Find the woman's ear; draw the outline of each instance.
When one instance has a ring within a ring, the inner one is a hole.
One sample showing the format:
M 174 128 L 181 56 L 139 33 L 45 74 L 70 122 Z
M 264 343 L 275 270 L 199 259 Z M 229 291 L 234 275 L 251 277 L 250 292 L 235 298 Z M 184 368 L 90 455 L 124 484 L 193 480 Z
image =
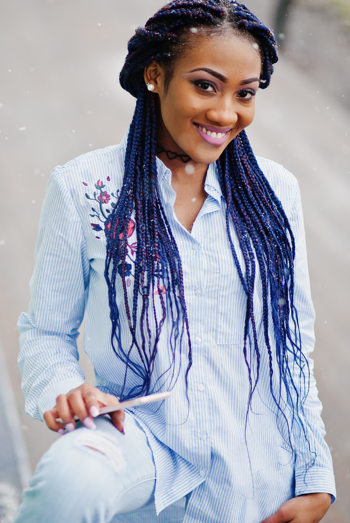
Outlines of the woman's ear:
M 160 90 L 161 91 L 164 84 L 164 70 L 161 65 L 154 61 L 148 66 L 144 68 L 144 79 L 147 87 L 149 91 L 160 94 Z

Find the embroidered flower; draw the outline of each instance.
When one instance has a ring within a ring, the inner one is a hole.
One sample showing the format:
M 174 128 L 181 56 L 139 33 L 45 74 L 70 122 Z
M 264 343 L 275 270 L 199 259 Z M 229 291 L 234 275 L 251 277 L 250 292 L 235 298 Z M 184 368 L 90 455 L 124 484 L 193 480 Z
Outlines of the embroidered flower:
M 132 220 L 130 220 L 128 226 L 127 232 L 126 235 L 127 239 L 131 237 L 133 235 L 135 228 L 135 222 Z M 114 238 L 116 237 L 116 230 L 118 226 L 119 220 L 118 218 L 117 220 L 114 229 L 113 239 Z M 109 232 L 111 227 L 111 223 L 109 221 L 104 228 Z M 124 233 L 120 233 L 119 238 L 121 241 L 124 237 Z M 131 245 L 127 244 L 132 248 L 135 244 Z
M 135 227 L 135 223 L 132 219 L 131 221 L 130 219 L 127 232 L 127 238 L 131 237 L 134 232 Z
M 137 242 L 135 242 L 131 244 L 128 243 L 128 247 L 130 248 L 131 255 L 134 256 L 135 252 L 136 254 Z
M 100 231 L 102 231 L 103 230 L 101 226 L 98 224 L 91 223 L 92 229 L 97 232 Z
M 110 199 L 110 195 L 105 191 L 104 190 L 97 198 L 98 202 L 99 200 L 102 204 L 106 204 L 108 203 Z
M 166 294 L 166 291 L 165 286 L 158 286 L 157 290 L 153 293 L 156 295 L 158 295 L 162 294 L 162 295 Z
M 90 217 L 99 221 L 102 224 L 96 223 L 91 223 L 92 230 L 95 232 L 103 231 L 108 238 L 111 231 L 111 222 L 109 219 L 113 210 L 116 206 L 116 203 L 112 201 L 112 197 L 116 202 L 119 197 L 119 189 L 116 193 L 104 191 L 105 186 L 102 180 L 98 180 L 95 184 L 95 190 L 92 196 L 85 192 L 85 196 L 90 202 L 95 202 L 91 208 L 91 212 Z M 137 247 L 137 242 L 129 243 L 129 239 L 133 234 L 135 230 L 135 220 L 129 220 L 128 226 L 126 232 L 126 236 L 124 239 L 124 233 L 119 233 L 119 239 L 126 242 L 128 251 L 127 256 L 130 261 L 134 264 L 134 257 Z M 126 264 L 126 269 L 125 276 L 131 276 L 131 264 Z M 118 220 L 114 229 L 114 238 L 115 238 L 118 225 Z M 126 280 L 127 282 L 127 286 L 131 286 L 131 280 L 130 278 Z M 111 209 L 102 206 L 109 204 L 111 205 Z M 117 268 L 120 275 L 121 273 L 121 265 Z M 107 177 L 107 182 L 110 182 L 110 176 Z M 81 182 L 86 186 L 89 185 L 85 182 Z M 101 239 L 98 235 L 95 239 Z

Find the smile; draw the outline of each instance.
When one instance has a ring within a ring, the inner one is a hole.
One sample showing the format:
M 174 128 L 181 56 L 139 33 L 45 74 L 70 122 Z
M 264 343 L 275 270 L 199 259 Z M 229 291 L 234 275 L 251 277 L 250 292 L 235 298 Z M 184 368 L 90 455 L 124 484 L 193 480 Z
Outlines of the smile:
M 221 130 L 221 132 L 210 127 L 198 124 L 194 124 L 198 132 L 203 139 L 208 143 L 212 145 L 220 146 L 224 144 L 226 140 L 227 136 L 231 130 L 231 128 Z

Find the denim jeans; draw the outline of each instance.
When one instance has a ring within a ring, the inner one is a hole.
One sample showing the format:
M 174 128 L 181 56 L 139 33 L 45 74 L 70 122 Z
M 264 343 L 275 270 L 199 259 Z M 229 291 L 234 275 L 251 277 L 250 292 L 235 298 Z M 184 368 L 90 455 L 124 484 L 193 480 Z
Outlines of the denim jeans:
M 74 523 L 149 523 L 153 521 L 179 523 L 183 521 L 186 500 L 183 498 L 161 513 L 160 518 L 156 517 L 154 504 L 155 468 L 151 450 L 144 432 L 130 415 L 126 414 L 125 425 L 125 437 L 115 428 L 107 417 L 95 419 L 97 430 L 90 430 L 80 426 L 74 431 L 63 436 L 53 444 L 40 461 L 28 489 L 24 490 L 23 500 L 15 519 L 15 523 Z

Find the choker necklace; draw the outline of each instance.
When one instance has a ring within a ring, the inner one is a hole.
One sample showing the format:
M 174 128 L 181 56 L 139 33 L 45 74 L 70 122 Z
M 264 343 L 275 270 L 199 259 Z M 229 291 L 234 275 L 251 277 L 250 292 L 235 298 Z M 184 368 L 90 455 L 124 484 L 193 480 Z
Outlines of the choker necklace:
M 191 157 L 187 155 L 183 154 L 182 155 L 168 150 L 165 150 L 162 146 L 158 145 L 157 146 L 156 150 L 157 154 L 160 154 L 164 152 L 167 156 L 169 160 L 173 160 L 177 158 L 178 158 L 184 163 L 189 163 L 187 162 L 191 161 Z

